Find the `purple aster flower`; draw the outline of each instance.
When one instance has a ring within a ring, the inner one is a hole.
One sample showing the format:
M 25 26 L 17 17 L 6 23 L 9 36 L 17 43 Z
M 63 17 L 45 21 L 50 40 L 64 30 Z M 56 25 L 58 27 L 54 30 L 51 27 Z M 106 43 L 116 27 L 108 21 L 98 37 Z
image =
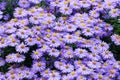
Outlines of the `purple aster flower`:
M 87 64 L 90 68 L 95 69 L 101 66 L 101 63 L 100 62 L 92 61 L 88 61 Z
M 34 61 L 32 67 L 33 72 L 43 71 L 45 69 L 46 65 L 47 64 L 43 61 Z
M 82 33 L 86 36 L 93 36 L 94 32 L 92 28 L 85 28 L 87 29 L 83 29 Z
M 70 7 L 74 8 L 75 9 L 79 9 L 81 7 L 80 2 L 79 0 L 75 0 L 70 2 Z
M 68 73 L 74 70 L 74 66 L 70 64 L 66 64 L 62 66 L 62 72 L 64 73 Z
M 80 74 L 84 75 L 88 75 L 92 72 L 91 69 L 90 69 L 87 67 L 83 65 L 81 67 L 77 69 L 77 72 Z
M 95 10 L 91 10 L 89 15 L 96 18 L 99 17 L 100 14 L 96 11 Z
M 17 7 L 19 8 L 15 8 L 14 16 L 20 18 L 28 16 L 27 15 L 27 11 L 25 9 L 21 8 Z
M 26 45 L 31 46 L 35 45 L 36 44 L 35 39 L 36 38 L 31 38 L 29 37 L 26 39 L 25 40 Z
M 74 57 L 74 53 L 72 49 L 67 49 L 69 50 L 65 50 L 60 54 L 65 58 L 73 58 Z
M 90 60 L 99 61 L 101 58 L 98 54 L 94 53 L 91 53 L 88 57 Z
M 23 8 L 28 8 L 30 5 L 29 1 L 25 0 L 20 0 L 18 3 L 19 6 Z
M 19 29 L 18 29 L 16 33 L 17 36 L 23 39 L 28 38 L 29 32 L 29 30 Z
M 55 71 L 52 71 L 49 75 L 49 76 L 48 80 L 60 80 L 61 76 L 59 72 Z
M 1 7 L 0 5 L 0 10 L 5 10 L 7 5 L 7 3 L 3 1 L 3 2 L 0 3 Z
M 113 58 L 113 54 L 109 51 L 104 51 L 102 54 L 101 52 L 102 58 L 106 60 L 106 59 Z
M 61 8 L 60 6 L 60 12 L 63 14 L 68 15 L 72 13 L 72 9 L 66 6 L 62 6 Z
M 51 70 L 49 69 L 45 69 L 47 70 L 44 70 L 41 74 L 43 77 L 48 78 L 50 73 L 51 73 Z
M 39 59 L 43 54 L 40 49 L 37 49 L 35 52 L 34 50 L 31 56 L 33 59 Z
M 78 48 L 77 50 L 76 48 L 74 52 L 77 57 L 82 58 L 86 57 L 88 54 L 87 50 Z
M 52 48 L 48 51 L 50 56 L 58 57 L 60 54 L 60 52 L 56 49 Z
M 10 19 L 10 15 L 9 14 L 5 14 L 3 17 L 4 20 L 6 21 Z
M 60 22 L 55 22 L 55 26 L 54 29 L 58 31 L 64 31 L 65 29 L 64 25 L 65 27 L 65 25 Z
M 72 24 L 67 24 L 66 26 L 65 24 L 66 30 L 66 31 L 71 32 L 75 31 L 77 28 L 78 27 Z
M 88 79 L 84 76 L 80 75 L 78 75 L 76 79 L 77 80 L 86 80 Z
M 27 53 L 29 50 L 29 48 L 23 43 L 20 44 L 16 46 L 16 51 L 22 53 Z
M 0 66 L 4 66 L 5 64 L 5 63 L 4 59 L 0 57 Z
M 40 3 L 42 0 L 27 0 L 30 2 L 36 4 Z
M 90 7 L 90 3 L 88 1 L 84 0 L 82 0 L 81 2 L 80 0 L 81 7 L 85 8 L 89 8 Z
M 101 51 L 104 51 L 109 49 L 109 45 L 107 43 L 103 42 L 101 42 L 98 46 Z
M 109 15 L 113 18 L 114 18 L 120 15 L 120 10 L 118 9 L 111 9 L 109 13 Z
M 19 53 L 15 54 L 14 53 L 15 58 L 14 62 L 15 62 L 19 63 L 24 61 L 25 60 L 25 56 L 24 55 L 20 55 Z
M 60 61 L 56 61 L 55 60 L 54 65 L 57 69 L 62 70 L 62 68 L 65 64 L 65 63 Z
M 6 56 L 6 61 L 7 63 L 11 63 L 14 62 L 15 57 L 14 54 L 10 54 Z
M 64 36 L 63 40 L 67 43 L 75 43 L 77 41 L 77 37 L 73 35 L 69 34 L 68 34 L 64 35 Z

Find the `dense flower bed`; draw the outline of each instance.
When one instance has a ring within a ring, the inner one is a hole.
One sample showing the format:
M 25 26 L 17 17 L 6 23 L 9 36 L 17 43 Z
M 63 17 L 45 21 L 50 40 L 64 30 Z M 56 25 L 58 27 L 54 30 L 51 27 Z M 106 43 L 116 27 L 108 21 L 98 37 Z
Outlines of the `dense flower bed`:
M 120 40 L 120 25 L 118 21 L 120 13 L 120 0 L 13 0 L 6 0 L 0 2 L 0 17 L 0 75 L 0 80 L 120 80 Z

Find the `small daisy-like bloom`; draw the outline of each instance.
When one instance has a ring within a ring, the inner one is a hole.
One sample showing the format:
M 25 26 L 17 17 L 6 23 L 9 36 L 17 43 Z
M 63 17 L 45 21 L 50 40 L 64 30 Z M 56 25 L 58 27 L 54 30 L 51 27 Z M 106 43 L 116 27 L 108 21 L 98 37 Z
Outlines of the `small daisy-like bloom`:
M 103 11 L 104 8 L 102 3 L 98 3 L 96 7 L 95 8 L 96 11 Z
M 8 42 L 7 39 L 3 38 L 1 38 L 0 41 L 0 48 L 4 48 L 8 46 Z
M 25 56 L 18 53 L 16 54 L 14 54 L 15 60 L 13 61 L 19 63 L 24 61 L 25 60 Z
M 60 6 L 60 12 L 63 14 L 68 15 L 72 13 L 72 9 L 66 6 L 62 6 L 61 8 Z
M 87 80 L 85 76 L 79 75 L 78 75 L 76 79 L 77 80 Z
M 19 80 L 18 76 L 16 75 L 18 74 L 10 74 L 8 78 L 6 79 L 11 80 Z
M 80 6 L 80 1 L 78 0 L 74 0 L 76 1 L 71 1 L 70 3 L 70 7 L 75 8 L 73 9 L 78 9 L 82 6 Z
M 76 60 L 75 62 L 74 60 L 75 69 L 76 69 L 80 68 L 83 64 L 84 63 L 80 60 Z
M 5 1 L 4 1 L 0 2 L 1 7 L 0 5 L 0 10 L 5 10 L 7 5 L 7 2 Z
M 32 28 L 33 32 L 37 34 L 41 34 L 41 27 L 40 26 L 36 26 Z
M 36 4 L 40 3 L 42 0 L 27 0 L 30 2 Z
M 10 54 L 6 56 L 6 62 L 11 63 L 14 61 L 15 57 L 13 54 Z
M 99 17 L 100 14 L 96 11 L 95 10 L 91 10 L 89 14 L 91 16 L 96 18 Z
M 87 67 L 83 65 L 81 67 L 77 69 L 77 72 L 83 75 L 89 75 L 91 72 L 91 70 Z
M 57 49 L 53 48 L 48 51 L 50 56 L 58 57 L 60 54 L 60 53 Z
M 101 51 L 105 51 L 109 49 L 109 45 L 107 43 L 103 42 L 101 42 L 98 46 Z
M 112 9 L 115 8 L 114 3 L 110 1 L 106 0 L 103 4 L 104 8 L 108 9 Z
M 74 57 L 74 53 L 72 49 L 67 49 L 69 50 L 65 50 L 62 52 L 61 53 L 64 58 L 73 58 Z
M 78 25 L 79 27 L 78 28 L 82 29 L 86 29 L 87 27 L 86 23 L 85 22 L 81 22 L 77 24 L 80 24 Z
M 112 9 L 109 11 L 109 15 L 113 18 L 114 18 L 120 15 L 120 10 L 118 9 Z
M 66 75 L 62 75 L 61 80 L 70 80 L 71 79 L 70 76 Z
M 33 16 L 29 18 L 29 21 L 33 24 L 39 24 L 40 22 L 40 20 L 38 16 Z
M 97 75 L 96 73 L 95 79 L 102 80 L 104 79 L 104 75 L 103 75 L 99 73 Z
M 94 53 L 100 53 L 101 51 L 98 46 L 99 45 L 95 45 L 91 46 L 90 50 Z
M 0 66 L 4 66 L 5 64 L 5 63 L 4 59 L 0 57 Z
M 14 33 L 17 29 L 14 27 L 10 25 L 6 25 L 6 29 L 7 28 L 5 32 L 9 34 L 10 33 Z
M 95 31 L 93 32 L 97 35 L 101 34 L 102 30 L 102 28 L 98 26 L 95 26 L 93 31 Z
M 64 37 L 63 40 L 67 43 L 75 43 L 77 41 L 77 37 L 75 35 L 67 34 L 62 37 Z
M 98 54 L 94 53 L 91 53 L 88 57 L 90 60 L 99 61 L 101 58 Z
M 37 49 L 35 52 L 34 50 L 31 56 L 33 59 L 39 59 L 43 54 L 40 49 Z
M 49 40 L 48 45 L 49 43 L 50 47 L 56 47 L 60 46 L 60 42 L 56 39 L 51 39 L 53 40 Z
M 29 30 L 19 29 L 18 30 L 16 34 L 17 36 L 23 39 L 27 38 L 29 34 Z
M 29 1 L 25 0 L 20 0 L 18 3 L 19 6 L 23 8 L 28 8 L 30 5 Z
M 108 51 L 104 51 L 102 54 L 101 52 L 102 58 L 106 60 L 106 59 L 113 58 L 113 56 L 112 52 Z
M 50 47 L 47 45 L 42 45 L 41 49 L 40 47 L 41 52 L 48 52 L 49 49 L 50 51 Z
M 56 61 L 55 60 L 54 65 L 57 69 L 62 70 L 62 67 L 66 64 L 64 62 L 60 61 Z
M 84 0 L 82 0 L 81 2 L 80 0 L 81 7 L 85 8 L 89 8 L 90 7 L 90 3 L 88 1 Z
M 13 47 L 19 44 L 20 41 L 17 39 L 11 36 L 8 38 L 8 40 L 9 46 L 13 46 Z
M 118 39 L 120 39 L 120 35 L 114 34 L 111 36 L 111 40 L 114 42 Z
M 18 18 L 25 17 L 27 16 L 27 11 L 25 9 L 21 8 L 16 8 L 14 14 L 15 17 L 20 17 Z
M 55 25 L 54 29 L 58 31 L 64 31 L 65 29 L 65 25 L 60 22 L 56 22 Z
M 27 37 L 29 38 L 25 39 L 25 41 L 26 45 L 31 46 L 35 45 L 36 43 L 35 44 L 35 39 L 33 38 Z
M 62 71 L 64 73 L 68 73 L 74 70 L 74 66 L 70 64 L 65 64 L 64 66 L 63 64 Z
M 120 61 L 116 61 L 113 65 L 119 70 L 120 70 Z
M 76 71 L 72 71 L 67 75 L 70 76 L 71 79 L 73 79 L 77 77 L 78 75 Z
M 1 11 L 0 11 L 0 18 L 1 20 L 3 16 L 3 12 Z
M 101 63 L 94 61 L 88 61 L 87 64 L 89 67 L 95 69 L 101 66 Z
M 88 54 L 87 50 L 78 48 L 77 50 L 76 48 L 74 52 L 77 57 L 82 58 L 86 57 Z
M 65 26 L 67 31 L 70 32 L 72 32 L 76 30 L 77 28 L 78 27 L 72 24 L 68 24 Z
M 28 19 L 24 18 L 25 19 L 21 19 L 17 22 L 19 22 L 19 27 L 22 27 L 28 25 L 29 21 L 28 23 Z
M 23 79 L 24 78 L 24 74 L 22 73 L 17 73 L 17 74 L 18 79 Z
M 16 51 L 20 52 L 21 53 L 27 53 L 29 50 L 28 46 L 27 48 L 26 45 L 23 43 L 20 44 L 16 46 Z
M 49 75 L 49 76 L 48 80 L 60 80 L 61 76 L 59 72 L 55 71 L 52 71 Z
M 50 73 L 51 73 L 51 70 L 49 69 L 45 69 L 47 70 L 44 70 L 41 74 L 43 77 L 48 78 Z
M 112 31 L 113 29 L 113 28 L 110 24 L 106 23 L 103 25 L 105 30 L 107 30 Z
M 24 73 L 25 78 L 31 79 L 33 76 L 34 75 L 32 71 L 28 70 L 25 70 Z
M 94 32 L 92 28 L 86 28 L 84 29 L 83 29 L 82 33 L 86 36 L 93 36 Z
M 60 2 L 61 1 L 57 0 L 55 1 L 51 1 L 50 4 L 52 7 L 57 7 L 55 6 L 59 7 L 60 5 L 59 6 Z
M 33 62 L 32 68 L 33 72 L 43 71 L 45 69 L 46 65 L 44 61 L 37 61 Z
M 115 69 L 110 69 L 107 75 L 110 77 L 108 78 L 113 78 L 117 76 L 115 75 L 119 72 Z

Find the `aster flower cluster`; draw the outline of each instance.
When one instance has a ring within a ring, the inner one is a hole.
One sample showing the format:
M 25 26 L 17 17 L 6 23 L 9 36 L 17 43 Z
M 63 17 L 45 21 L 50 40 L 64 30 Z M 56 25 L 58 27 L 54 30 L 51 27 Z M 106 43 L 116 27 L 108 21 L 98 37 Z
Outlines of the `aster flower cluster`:
M 116 60 L 113 54 L 110 50 L 110 44 L 101 39 L 110 36 L 112 41 L 119 46 L 120 44 L 120 36 L 116 34 L 111 36 L 112 32 L 114 28 L 111 24 L 104 22 L 101 17 L 119 17 L 120 13 L 118 6 L 120 1 L 118 0 L 103 0 L 105 1 L 99 0 L 44 0 L 46 1 L 38 0 L 19 0 L 18 5 L 15 9 L 13 13 L 14 18 L 7 22 L 0 25 L 0 53 L 1 53 L 0 57 L 0 80 L 25 80 L 23 79 L 32 80 L 116 80 L 116 79 L 120 80 L 120 61 Z M 9 64 L 7 71 L 4 74 L 1 69 L 5 66 Z M 47 3 L 45 7 L 40 7 L 39 4 L 43 3 Z

